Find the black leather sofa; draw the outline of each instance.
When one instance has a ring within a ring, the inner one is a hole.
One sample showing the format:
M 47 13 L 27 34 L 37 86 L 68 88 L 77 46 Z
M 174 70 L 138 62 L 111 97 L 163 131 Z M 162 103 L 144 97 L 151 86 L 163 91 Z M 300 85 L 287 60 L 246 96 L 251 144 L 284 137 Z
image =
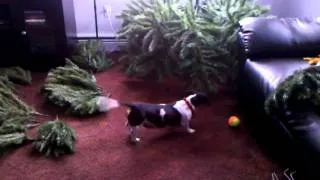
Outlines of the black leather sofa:
M 241 109 L 244 124 L 252 134 L 252 137 L 256 138 L 256 142 L 281 165 L 283 169 L 288 168 L 296 171 L 296 174 L 299 179 L 319 179 L 320 173 L 320 117 L 312 113 L 301 119 L 294 119 L 288 122 L 281 119 L 266 116 L 264 109 L 264 102 L 269 95 L 275 90 L 280 82 L 297 70 L 311 66 L 302 58 L 308 56 L 317 56 L 320 52 L 320 23 L 317 19 L 301 18 L 274 18 L 258 17 L 256 18 L 246 18 L 240 21 L 240 30 L 238 34 L 240 56 L 239 89 L 239 102 Z

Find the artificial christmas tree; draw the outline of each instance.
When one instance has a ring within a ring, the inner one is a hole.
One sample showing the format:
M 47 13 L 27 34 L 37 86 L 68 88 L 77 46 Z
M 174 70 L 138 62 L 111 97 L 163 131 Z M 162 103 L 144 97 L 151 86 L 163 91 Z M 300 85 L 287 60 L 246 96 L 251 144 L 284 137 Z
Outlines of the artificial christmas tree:
M 103 47 L 103 42 L 100 40 L 89 40 L 85 41 L 82 41 L 77 43 L 75 52 L 71 58 L 70 58 L 77 66 L 90 72 L 99 72 L 104 71 L 110 67 L 111 67 L 113 63 L 111 59 L 106 56 L 106 53 L 104 48 Z
M 218 86 L 226 81 L 237 63 L 235 56 L 235 36 L 238 29 L 238 21 L 247 16 L 259 16 L 265 14 L 269 8 L 262 7 L 249 0 L 207 0 L 195 8 L 191 0 L 184 4 L 178 0 L 167 0 L 169 1 L 155 0 L 145 1 L 141 0 L 137 0 L 128 5 L 128 9 L 124 10 L 119 17 L 123 19 L 123 24 L 118 34 L 120 38 L 126 38 L 129 43 L 122 48 L 127 53 L 122 58 L 125 65 L 125 69 L 128 74 L 142 77 L 155 75 L 160 79 L 174 75 L 184 80 L 190 88 L 197 90 L 216 91 Z
M 66 65 L 62 67 L 58 67 L 49 71 L 43 87 L 42 88 L 42 92 L 45 98 L 50 102 L 60 107 L 64 108 L 73 115 L 82 116 L 92 115 L 97 113 L 102 112 L 100 105 L 101 101 L 107 101 L 109 94 L 104 94 L 102 90 L 97 86 L 95 76 L 80 68 L 78 66 L 68 59 L 66 59 Z
M 8 79 L 0 78 L 0 79 L 5 80 L 5 83 L 1 83 L 0 90 L 0 154 L 5 152 L 11 147 L 15 145 L 20 145 L 24 143 L 28 139 L 25 133 L 28 128 L 38 125 L 38 123 L 35 119 L 35 116 L 42 115 L 37 112 L 31 107 L 25 103 L 17 96 L 13 93 L 14 85 L 12 82 L 8 85 Z
M 177 18 L 173 16 L 173 9 L 178 8 L 182 8 L 182 6 L 175 2 L 169 1 L 165 3 L 162 0 L 148 1 L 138 0 L 140 1 L 132 1 L 132 5 L 128 3 L 128 10 L 124 10 L 119 17 L 123 20 L 123 25 L 118 34 L 118 38 L 124 38 L 128 40 L 128 44 L 121 48 L 127 53 L 119 60 L 124 64 L 127 75 L 136 75 L 141 77 L 150 76 L 155 76 L 160 80 L 166 76 L 170 76 L 174 68 L 175 63 L 171 61 L 167 52 L 170 48 L 170 44 L 165 36 L 166 30 L 165 23 L 166 23 Z
M 46 156 L 54 155 L 56 157 L 66 153 L 73 153 L 75 150 L 76 133 L 74 129 L 73 129 L 60 119 L 56 118 L 55 120 L 51 121 L 49 121 L 40 126 L 39 131 L 38 129 L 38 134 L 33 143 L 34 148 L 38 151 L 42 153 Z
M 319 93 L 320 89 L 320 66 L 311 66 L 311 67 L 301 70 L 296 71 L 290 76 L 285 79 L 270 96 L 266 99 L 265 104 L 265 110 L 268 115 L 276 117 L 284 120 L 288 120 L 302 116 L 307 114 L 305 113 L 313 112 L 319 115 L 320 103 L 320 97 Z

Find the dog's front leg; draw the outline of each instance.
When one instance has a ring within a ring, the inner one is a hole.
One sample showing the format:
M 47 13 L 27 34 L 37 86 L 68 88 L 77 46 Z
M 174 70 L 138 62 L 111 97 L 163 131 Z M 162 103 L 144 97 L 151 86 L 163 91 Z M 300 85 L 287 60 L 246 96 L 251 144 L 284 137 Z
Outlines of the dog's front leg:
M 186 130 L 187 132 L 191 134 L 195 132 L 195 129 L 192 129 L 190 126 L 190 121 L 185 120 L 185 122 L 184 120 L 182 124 L 183 126 Z

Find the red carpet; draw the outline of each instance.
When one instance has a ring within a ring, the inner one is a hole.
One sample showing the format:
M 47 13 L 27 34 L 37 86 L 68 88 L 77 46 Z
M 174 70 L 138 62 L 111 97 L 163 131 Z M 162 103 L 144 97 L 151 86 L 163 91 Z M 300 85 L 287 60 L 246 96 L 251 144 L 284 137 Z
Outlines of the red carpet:
M 65 117 L 50 105 L 45 105 L 39 91 L 46 74 L 34 74 L 32 86 L 21 88 L 21 95 L 27 102 L 35 107 L 38 111 L 65 119 L 77 131 L 78 139 L 76 146 L 76 153 L 64 156 L 56 160 L 46 158 L 32 151 L 31 144 L 23 146 L 3 157 L 0 161 L 0 174 L 2 180 L 20 179 L 27 180 L 32 179 L 59 180 L 68 179 L 72 180 L 93 179 L 101 180 L 106 179 L 135 179 L 150 180 L 163 179 L 184 180 L 188 179 L 215 180 L 244 180 L 271 179 L 271 173 L 280 169 L 265 156 L 246 132 L 242 126 L 238 129 L 232 129 L 227 126 L 227 118 L 235 112 L 235 101 L 231 93 L 226 92 L 215 98 L 212 105 L 198 110 L 192 126 L 196 129 L 196 133 L 191 135 L 181 132 L 171 132 L 167 130 L 156 130 L 140 129 L 140 134 L 143 142 L 137 146 L 132 146 L 126 143 L 128 133 L 125 126 L 124 108 L 119 108 L 107 114 L 85 119 Z M 178 83 L 171 83 L 164 87 L 155 83 L 130 80 L 120 72 L 117 66 L 108 71 L 97 75 L 99 86 L 112 93 L 113 97 L 125 101 L 135 100 L 153 102 L 157 103 L 171 101 L 181 98 L 184 91 Z

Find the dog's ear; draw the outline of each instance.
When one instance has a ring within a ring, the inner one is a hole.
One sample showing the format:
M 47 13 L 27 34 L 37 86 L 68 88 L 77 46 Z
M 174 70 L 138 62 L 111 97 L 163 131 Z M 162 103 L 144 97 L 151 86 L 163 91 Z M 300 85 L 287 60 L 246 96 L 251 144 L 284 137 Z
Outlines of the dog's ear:
M 207 94 L 202 92 L 198 92 L 191 98 L 190 99 L 191 103 L 196 107 L 202 105 L 209 105 L 211 104 L 210 99 L 207 95 Z

